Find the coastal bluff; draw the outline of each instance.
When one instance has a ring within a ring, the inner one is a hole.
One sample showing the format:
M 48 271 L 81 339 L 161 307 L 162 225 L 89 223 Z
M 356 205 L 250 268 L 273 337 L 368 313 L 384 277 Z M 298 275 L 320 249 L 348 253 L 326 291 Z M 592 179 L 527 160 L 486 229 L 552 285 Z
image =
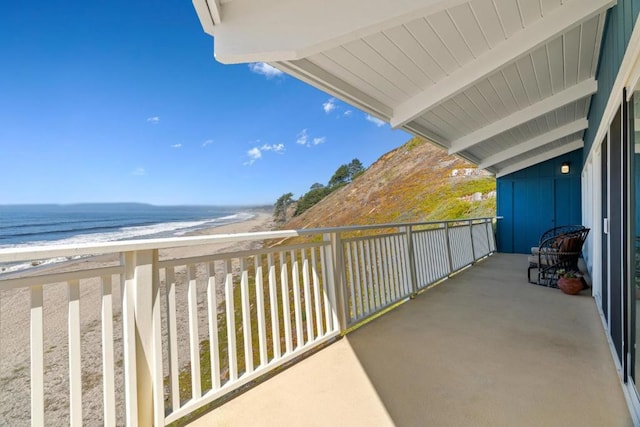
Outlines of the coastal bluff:
M 288 219 L 280 228 L 285 229 L 295 229 L 405 222 L 414 222 L 473 217 L 494 216 L 496 211 L 495 189 L 496 182 L 493 176 L 459 157 L 448 155 L 445 150 L 419 138 L 413 138 L 405 144 L 383 155 L 364 172 L 350 183 L 333 192 L 299 216 L 291 216 L 296 206 L 289 206 Z

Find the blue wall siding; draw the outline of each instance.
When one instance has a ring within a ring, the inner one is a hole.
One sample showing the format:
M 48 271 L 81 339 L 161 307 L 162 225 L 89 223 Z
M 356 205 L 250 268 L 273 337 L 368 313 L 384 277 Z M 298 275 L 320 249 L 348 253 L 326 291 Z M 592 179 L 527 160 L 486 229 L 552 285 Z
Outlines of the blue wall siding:
M 633 197 L 635 200 L 634 211 L 635 209 L 635 227 L 636 245 L 638 245 L 638 239 L 640 236 L 640 197 Z M 636 190 L 636 195 L 640 188 L 640 154 L 634 154 L 634 187 Z M 633 231 L 630 232 L 633 233 Z
M 605 25 L 596 77 L 598 84 L 598 91 L 592 98 L 588 118 L 590 127 L 586 130 L 584 139 L 585 145 L 584 154 L 586 158 L 591 148 L 615 80 L 633 29 L 634 24 L 640 11 L 640 0 L 618 0 L 617 5 L 609 10 Z
M 581 173 L 583 161 L 583 149 L 566 154 L 497 179 L 497 215 L 504 218 L 498 221 L 497 236 L 498 251 L 502 252 L 529 253 L 531 247 L 537 245 L 539 237 L 544 231 L 557 225 L 581 224 Z M 563 162 L 570 162 L 570 173 L 566 175 L 560 174 L 560 167 Z

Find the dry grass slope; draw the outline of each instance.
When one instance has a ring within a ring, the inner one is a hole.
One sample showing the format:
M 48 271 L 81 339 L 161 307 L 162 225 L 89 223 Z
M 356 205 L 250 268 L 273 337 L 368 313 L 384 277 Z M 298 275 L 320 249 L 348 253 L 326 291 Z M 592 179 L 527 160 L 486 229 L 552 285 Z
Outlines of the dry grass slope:
M 495 179 L 485 173 L 479 173 L 475 166 L 459 158 L 448 155 L 446 151 L 418 138 L 413 138 L 402 146 L 380 157 L 369 169 L 350 184 L 334 192 L 303 214 L 288 221 L 282 228 L 293 229 L 400 222 L 426 221 L 470 217 L 495 216 Z M 477 193 L 482 193 L 482 200 L 474 201 L 472 196 Z

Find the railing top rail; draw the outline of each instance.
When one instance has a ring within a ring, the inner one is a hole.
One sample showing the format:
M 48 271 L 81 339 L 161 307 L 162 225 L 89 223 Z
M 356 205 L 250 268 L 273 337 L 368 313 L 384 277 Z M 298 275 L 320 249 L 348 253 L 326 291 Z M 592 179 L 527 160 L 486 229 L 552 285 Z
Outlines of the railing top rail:
M 466 218 L 446 220 L 429 221 L 419 222 L 385 223 L 387 224 L 360 225 L 336 227 L 332 227 L 311 229 L 297 230 L 300 234 L 316 234 L 325 233 L 344 232 L 385 228 L 415 227 L 416 226 L 430 225 L 450 223 L 467 222 L 492 220 L 497 217 L 478 217 L 476 218 Z
M 207 236 L 183 237 L 136 240 L 126 240 L 120 241 L 71 245 L 52 245 L 46 246 L 0 249 L 0 262 L 14 262 L 48 258 L 104 254 L 157 249 L 163 249 L 199 245 L 259 240 L 291 238 L 307 235 L 356 231 L 390 228 L 411 227 L 438 224 L 492 220 L 496 217 L 481 217 L 479 218 L 468 218 L 437 221 L 432 221 L 409 223 L 393 223 L 369 225 L 361 225 L 307 229 L 211 235 Z

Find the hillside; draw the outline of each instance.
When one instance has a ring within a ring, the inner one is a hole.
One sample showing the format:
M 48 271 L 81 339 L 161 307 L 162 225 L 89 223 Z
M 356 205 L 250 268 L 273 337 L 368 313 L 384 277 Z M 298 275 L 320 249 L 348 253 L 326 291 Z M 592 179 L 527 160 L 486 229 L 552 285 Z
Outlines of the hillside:
M 496 207 L 495 200 L 495 178 L 463 160 L 447 154 L 445 150 L 414 137 L 404 145 L 385 154 L 351 183 L 335 191 L 307 211 L 285 223 L 282 228 L 293 229 L 335 226 L 424 221 L 470 217 L 494 216 Z

